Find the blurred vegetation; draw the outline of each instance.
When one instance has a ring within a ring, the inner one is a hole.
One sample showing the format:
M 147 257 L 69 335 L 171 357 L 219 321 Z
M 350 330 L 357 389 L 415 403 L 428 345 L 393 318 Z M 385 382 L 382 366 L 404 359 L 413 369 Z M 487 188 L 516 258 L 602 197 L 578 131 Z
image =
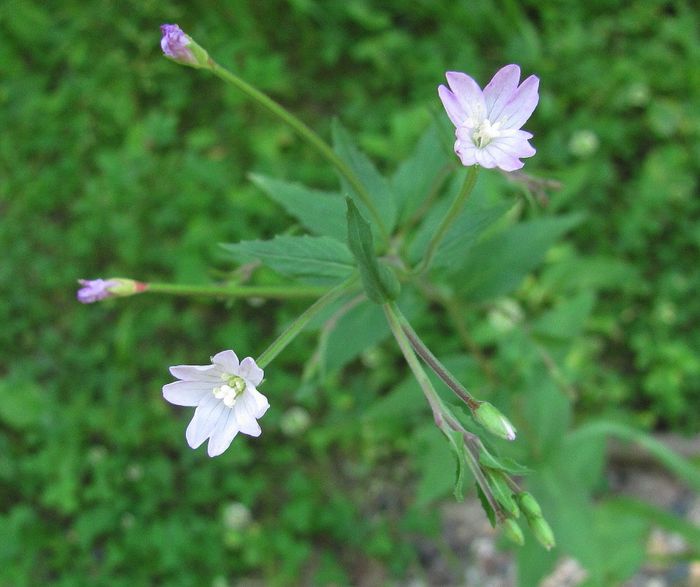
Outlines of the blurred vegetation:
M 560 417 L 560 428 L 604 415 L 651 430 L 695 431 L 700 423 L 700 298 L 700 202 L 696 196 L 700 157 L 700 17 L 690 1 L 503 2 L 270 0 L 263 2 L 93 2 L 11 0 L 0 5 L 0 266 L 0 350 L 0 585 L 221 585 L 244 576 L 262 577 L 266 585 L 359 583 L 364 572 L 399 578 L 420 572 L 415 537 L 438 530 L 434 500 L 450 493 L 451 457 L 440 439 L 393 346 L 351 326 L 372 323 L 372 315 L 352 315 L 344 335 L 361 342 L 316 377 L 302 379 L 303 366 L 314 352 L 315 334 L 304 334 L 269 367 L 265 392 L 274 402 L 259 440 L 240 439 L 216 461 L 185 447 L 186 410 L 171 409 L 160 397 L 169 364 L 200 363 L 224 347 L 255 356 L 304 306 L 303 302 L 231 303 L 144 296 L 86 307 L 75 302 L 76 279 L 116 275 L 154 281 L 207 282 L 229 269 L 216 243 L 268 237 L 287 228 L 292 220 L 245 178 L 250 171 L 330 189 L 337 186 L 332 172 L 286 128 L 211 76 L 177 66 L 160 57 L 158 25 L 175 21 L 215 56 L 328 136 L 332 117 L 338 115 L 384 171 L 393 172 L 440 110 L 435 91 L 447 69 L 466 71 L 484 84 L 502 64 L 516 62 L 541 78 L 541 104 L 526 128 L 534 133 L 538 156 L 527 161 L 525 172 L 560 181 L 563 187 L 546 195 L 548 206 L 523 208 L 524 216 L 581 212 L 585 217 L 550 249 L 537 273 L 460 308 L 467 341 L 456 336 L 452 317 L 434 307 L 416 323 L 437 355 L 453 357 L 465 380 L 518 409 L 532 429 L 531 454 L 543 455 L 559 433 L 536 424 L 538 412 Z M 640 562 L 627 559 L 608 576 L 610 585 Z M 538 385 L 546 376 L 575 397 L 573 414 L 555 385 Z M 498 185 L 510 199 L 524 196 L 521 185 Z

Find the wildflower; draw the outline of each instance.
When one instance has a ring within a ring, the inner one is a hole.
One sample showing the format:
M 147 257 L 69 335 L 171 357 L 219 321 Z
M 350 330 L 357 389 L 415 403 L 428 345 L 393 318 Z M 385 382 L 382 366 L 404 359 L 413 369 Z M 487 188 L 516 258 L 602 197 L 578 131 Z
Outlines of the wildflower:
M 534 135 L 520 129 L 534 111 L 539 99 L 538 93 L 539 79 L 533 74 L 519 85 L 520 67 L 511 63 L 499 70 L 483 91 L 470 76 L 459 72 L 447 72 L 446 76 L 449 86 L 439 85 L 438 93 L 450 119 L 456 127 L 456 140 L 454 148 L 463 165 L 468 166 L 478 164 L 487 168 L 497 167 L 505 171 L 521 169 L 524 165 L 520 158 L 533 156 L 536 151 L 527 141 Z
M 165 56 L 181 64 L 188 65 L 196 68 L 209 66 L 209 58 L 207 52 L 202 48 L 176 24 L 165 24 L 161 26 L 162 37 L 161 40 L 161 47 Z
M 89 280 L 79 279 L 78 282 L 82 287 L 77 291 L 77 299 L 82 303 L 93 303 L 111 297 L 122 297 L 142 292 L 147 289 L 147 284 L 129 279 L 119 278 L 110 278 L 106 280 L 100 279 Z
M 263 416 L 269 407 L 268 399 L 255 388 L 263 381 L 264 372 L 257 365 L 253 358 L 247 357 L 240 362 L 233 350 L 224 350 L 211 358 L 212 364 L 203 366 L 185 365 L 169 367 L 171 374 L 180 380 L 163 386 L 163 396 L 169 402 L 176 405 L 197 407 L 186 431 L 186 438 L 190 448 L 197 448 L 208 438 L 208 455 L 213 457 L 223 453 L 230 445 L 234 437 L 240 432 L 257 437 L 262 433 L 257 420 Z

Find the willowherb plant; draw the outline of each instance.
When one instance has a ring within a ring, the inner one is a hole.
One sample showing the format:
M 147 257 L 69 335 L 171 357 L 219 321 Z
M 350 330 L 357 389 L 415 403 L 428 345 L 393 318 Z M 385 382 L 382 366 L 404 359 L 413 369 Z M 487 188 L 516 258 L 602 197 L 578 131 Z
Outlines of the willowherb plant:
M 481 501 L 491 523 L 502 527 L 505 535 L 520 545 L 525 540 L 517 521 L 522 514 L 536 537 L 547 550 L 555 546 L 554 536 L 534 497 L 520 488 L 513 477 L 525 474 L 527 469 L 487 447 L 484 432 L 516 442 L 516 428 L 495 406 L 474 396 L 428 348 L 399 307 L 403 287 L 425 292 L 439 284 L 440 269 L 451 264 L 450 250 L 468 245 L 475 236 L 472 224 L 463 225 L 464 207 L 476 183 L 479 167 L 510 172 L 524 167 L 521 159 L 535 155 L 530 133 L 520 129 L 538 105 L 538 77 L 530 76 L 520 84 L 520 67 L 512 64 L 501 68 L 483 90 L 465 73 L 447 72 L 448 87 L 439 85 L 438 95 L 455 129 L 454 151 L 467 170 L 451 169 L 464 176 L 447 209 L 434 205 L 433 197 L 443 191 L 446 173 L 438 173 L 426 183 L 422 170 L 407 168 L 403 192 L 394 189 L 355 146 L 340 125 L 335 125 L 333 147 L 280 105 L 214 61 L 205 50 L 175 24 L 162 25 L 161 47 L 166 57 L 178 63 L 207 71 L 230 83 L 289 125 L 339 172 L 343 197 L 290 189 L 290 184 L 260 177 L 253 179 L 270 197 L 279 202 L 316 235 L 281 236 L 265 241 L 246 241 L 224 246 L 232 258 L 240 262 L 255 260 L 290 278 L 289 286 L 256 286 L 243 283 L 199 286 L 140 282 L 123 278 L 80 280 L 79 301 L 86 303 L 144 292 L 270 298 L 318 297 L 317 301 L 298 317 L 257 359 L 248 357 L 240 361 L 232 349 L 216 353 L 208 365 L 182 365 L 169 368 L 176 381 L 163 386 L 163 396 L 169 403 L 196 408 L 186 433 L 187 443 L 195 449 L 208 439 L 208 455 L 214 457 L 225 451 L 239 432 L 256 437 L 262 433 L 259 422 L 269 407 L 268 399 L 256 389 L 263 383 L 263 369 L 322 311 L 337 302 L 360 296 L 380 305 L 393 336 L 431 409 L 435 424 L 445 436 L 458 464 L 454 495 L 461 500 L 466 471 L 473 475 Z M 431 370 L 456 397 L 456 405 L 447 403 L 436 390 L 424 366 Z M 422 147 L 428 153 L 441 147 L 435 132 Z

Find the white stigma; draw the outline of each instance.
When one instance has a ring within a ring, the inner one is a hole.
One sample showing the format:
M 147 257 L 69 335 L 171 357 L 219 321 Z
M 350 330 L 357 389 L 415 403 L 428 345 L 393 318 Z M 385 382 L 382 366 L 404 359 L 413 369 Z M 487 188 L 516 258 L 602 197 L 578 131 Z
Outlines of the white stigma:
M 482 148 L 486 146 L 495 138 L 496 138 L 502 135 L 498 128 L 498 123 L 492 125 L 489 120 L 485 118 L 476 126 L 472 134 L 472 138 L 475 144 L 478 148 Z
M 224 400 L 222 401 L 227 407 L 232 408 L 235 404 L 238 397 L 246 390 L 246 381 L 242 378 L 234 375 L 224 374 L 221 379 L 227 382 L 214 388 L 212 392 L 215 398 Z

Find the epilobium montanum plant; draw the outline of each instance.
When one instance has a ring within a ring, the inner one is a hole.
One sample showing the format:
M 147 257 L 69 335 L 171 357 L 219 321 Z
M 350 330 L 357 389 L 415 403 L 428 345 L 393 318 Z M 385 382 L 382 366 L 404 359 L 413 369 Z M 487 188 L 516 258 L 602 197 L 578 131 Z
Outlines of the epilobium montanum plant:
M 523 159 L 536 153 L 528 142 L 532 135 L 521 129 L 538 103 L 538 79 L 532 75 L 519 85 L 520 69 L 516 64 L 501 68 L 483 90 L 465 73 L 447 72 L 449 87 L 439 86 L 438 94 L 456 131 L 455 152 L 467 170 L 462 172 L 444 147 L 443 134 L 445 118 L 432 126 L 420 143 L 416 155 L 404 164 L 390 183 L 357 148 L 346 131 L 337 122 L 333 129 L 333 147 L 279 104 L 213 60 L 205 50 L 175 24 L 162 25 L 161 48 L 166 57 L 177 63 L 208 71 L 232 85 L 287 124 L 339 173 L 342 193 L 331 196 L 267 177 L 253 176 L 254 182 L 313 234 L 300 236 L 286 234 L 270 240 L 255 240 L 223 245 L 232 260 L 242 263 L 256 262 L 242 280 L 213 285 L 145 283 L 122 279 L 80 281 L 79 301 L 88 302 L 145 292 L 180 295 L 209 295 L 225 298 L 318 298 L 257 358 L 239 359 L 232 349 L 214 354 L 209 365 L 182 365 L 169 368 L 178 381 L 163 385 L 163 396 L 169 403 L 197 408 L 184 436 L 193 449 L 208 439 L 208 455 L 214 457 L 224 452 L 239 432 L 256 438 L 262 431 L 258 422 L 268 410 L 269 402 L 257 389 L 263 384 L 263 370 L 323 310 L 329 318 L 323 331 L 326 336 L 349 309 L 358 303 L 378 308 L 428 403 L 436 426 L 443 434 L 457 462 L 454 495 L 461 500 L 465 481 L 470 474 L 489 520 L 514 542 L 522 545 L 524 538 L 517 521 L 521 513 L 536 537 L 547 550 L 554 546 L 554 536 L 533 496 L 521 490 L 514 477 L 524 475 L 527 469 L 500 455 L 494 438 L 517 442 L 516 426 L 494 405 L 473 395 L 427 346 L 402 311 L 411 289 L 452 310 L 460 306 L 453 292 L 467 279 L 460 272 L 463 251 L 469 250 L 481 234 L 508 210 L 482 201 L 470 207 L 467 202 L 476 184 L 478 168 L 498 168 L 506 173 L 523 167 Z M 256 286 L 254 266 L 265 265 L 290 280 L 285 286 Z M 452 400 L 436 389 L 426 367 L 444 384 Z M 490 272 L 499 271 L 485 257 L 478 264 Z M 445 182 L 449 175 L 457 176 L 461 185 Z M 366 329 L 380 329 L 380 324 L 367 322 Z M 458 319 L 459 311 L 449 314 Z

